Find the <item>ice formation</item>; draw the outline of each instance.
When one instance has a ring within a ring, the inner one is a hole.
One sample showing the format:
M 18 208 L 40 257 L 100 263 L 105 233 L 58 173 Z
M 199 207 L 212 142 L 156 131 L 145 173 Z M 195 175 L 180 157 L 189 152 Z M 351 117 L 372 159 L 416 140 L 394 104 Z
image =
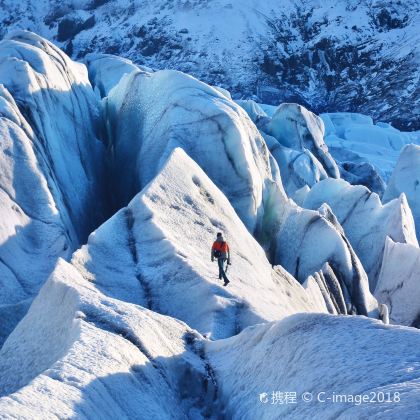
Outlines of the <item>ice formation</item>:
M 110 54 L 91 54 L 84 58 L 88 68 L 72 61 L 55 46 L 36 35 L 22 30 L 0 42 L 0 418 L 231 418 L 235 419 L 308 418 L 415 417 L 419 410 L 418 367 L 419 331 L 419 300 L 420 253 L 411 210 L 417 220 L 417 146 L 405 146 L 384 193 L 384 203 L 368 187 L 381 194 L 401 147 L 417 138 L 357 114 L 323 114 L 322 119 L 296 103 L 274 107 L 247 100 L 233 102 L 230 93 L 176 71 L 152 71 Z M 315 399 L 335 391 L 353 396 L 381 392 L 393 399 L 397 391 L 401 404 L 301 403 L 305 391 Z M 217 232 L 222 230 L 232 249 L 232 265 L 228 267 L 229 287 L 223 287 L 209 251 Z M 269 403 L 283 391 L 300 399 L 296 405 Z M 383 325 L 389 321 L 406 327 Z
M 384 246 L 387 235 L 397 242 L 412 244 L 418 248 L 418 244 L 415 232 L 415 227 L 411 211 L 404 194 L 384 205 L 377 194 L 371 192 L 364 186 L 354 186 L 343 180 L 327 179 L 313 186 L 306 195 L 301 206 L 311 209 L 317 209 L 324 203 L 328 203 L 343 228 L 346 235 L 360 259 L 370 279 L 371 290 L 374 290 L 381 265 Z
M 420 178 L 420 146 L 414 144 L 410 144 L 405 146 L 402 150 L 399 158 L 388 184 L 383 197 L 383 201 L 387 202 L 398 196 L 403 192 L 406 196 L 409 204 L 412 211 L 417 231 L 417 238 L 420 234 Z
M 386 304 L 389 309 L 389 317 L 391 323 L 417 327 L 420 328 L 420 294 L 419 285 L 420 263 L 420 248 L 409 244 L 395 242 L 388 237 L 386 242 L 381 270 L 379 276 L 377 285 L 374 293 L 379 302 Z
M 105 294 L 121 300 L 137 304 L 182 320 L 202 333 L 215 338 L 226 338 L 255 323 L 280 319 L 291 314 L 304 311 L 311 312 L 324 311 L 325 306 L 321 299 L 311 301 L 302 286 L 280 266 L 273 268 L 267 259 L 263 250 L 247 230 L 226 198 L 201 169 L 182 149 L 176 148 L 157 176 L 132 201 L 90 236 L 88 244 L 74 255 L 72 262 L 88 281 L 92 281 Z M 210 248 L 219 230 L 223 232 L 232 249 L 232 266 L 227 273 L 231 283 L 228 288 L 223 288 L 223 282 L 217 278 L 218 273 L 216 264 L 210 261 Z
M 104 195 L 99 179 L 104 177 L 103 168 L 105 149 L 98 139 L 100 127 L 98 104 L 91 89 L 84 66 L 73 62 L 55 46 L 34 34 L 20 30 L 0 42 L 0 206 L 1 212 L 0 237 L 0 315 L 3 321 L 0 326 L 0 345 L 23 315 L 31 301 L 51 272 L 58 257 L 68 258 L 98 222 L 103 220 L 106 213 Z

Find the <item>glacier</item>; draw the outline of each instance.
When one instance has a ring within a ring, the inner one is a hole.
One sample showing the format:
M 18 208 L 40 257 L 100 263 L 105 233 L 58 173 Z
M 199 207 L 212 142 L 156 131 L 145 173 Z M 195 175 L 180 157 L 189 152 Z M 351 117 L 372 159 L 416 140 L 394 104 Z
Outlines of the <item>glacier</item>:
M 315 114 L 301 104 L 285 103 L 274 106 L 247 99 L 233 101 L 231 93 L 221 86 L 211 86 L 181 71 L 156 70 L 108 53 L 92 52 L 76 63 L 50 42 L 28 31 L 11 32 L 0 45 L 0 418 L 162 418 L 190 419 L 355 418 L 415 418 L 419 408 L 419 303 L 420 250 L 416 233 L 418 213 L 416 190 L 419 133 L 405 133 L 358 113 Z M 231 248 L 232 265 L 228 267 L 229 286 L 224 288 L 209 250 L 218 231 L 222 231 Z M 399 398 L 399 403 L 323 403 L 317 398 L 334 392 L 355 395 L 381 393 Z M 274 392 L 294 394 L 297 404 L 274 404 Z
M 388 237 L 385 244 L 383 260 L 377 284 L 374 293 L 378 300 L 389 307 L 390 323 L 412 326 L 419 328 L 420 316 L 420 299 L 418 285 L 420 257 L 420 249 L 410 244 L 395 242 Z
M 417 230 L 417 237 L 420 237 L 420 195 L 418 191 L 418 186 L 420 182 L 420 171 L 419 167 L 420 159 L 420 146 L 413 144 L 407 144 L 402 150 L 391 176 L 383 197 L 383 201 L 386 203 L 400 194 L 404 193 L 412 210 Z
M 412 416 L 418 408 L 418 361 L 412 360 L 413 350 L 419 347 L 420 335 L 417 330 L 383 325 L 379 322 L 356 317 L 341 317 L 322 314 L 297 314 L 283 320 L 247 328 L 239 335 L 223 340 L 210 341 L 182 322 L 170 317 L 103 295 L 93 283 L 86 281 L 74 267 L 61 259 L 52 275 L 35 300 L 28 313 L 0 351 L 0 369 L 2 381 L 0 388 L 0 411 L 5 418 L 64 417 L 87 418 L 165 418 L 271 418 L 275 417 L 300 418 L 310 415 L 335 416 L 344 409 L 350 413 L 348 418 L 383 415 L 390 409 L 394 415 Z M 273 389 L 295 392 L 300 397 L 303 391 L 316 393 L 335 389 L 355 395 L 375 391 L 397 393 L 405 404 L 331 404 L 301 403 L 279 406 L 263 405 L 259 395 Z M 349 341 L 359 344 L 355 347 L 348 345 Z M 51 317 L 58 312 L 60 317 Z
M 34 34 L 18 30 L 0 42 L 0 120 L 1 144 L 0 165 L 1 217 L 2 221 L 0 259 L 0 313 L 3 321 L 0 327 L 0 344 L 7 337 L 53 269 L 58 257 L 69 258 L 71 254 L 87 237 L 89 233 L 107 214 L 105 202 L 106 196 L 101 180 L 105 177 L 105 147 L 98 134 L 101 129 L 100 108 L 91 88 L 85 66 L 72 61 L 54 45 Z
M 93 282 L 99 290 L 109 296 L 148 308 L 182 320 L 202 334 L 215 339 L 225 338 L 236 334 L 249 325 L 279 319 L 297 312 L 326 312 L 324 301 L 320 295 L 317 300 L 310 299 L 301 285 L 280 266 L 272 268 L 260 246 L 247 230 L 226 198 L 201 169 L 182 149 L 176 148 L 158 174 L 132 201 L 90 236 L 87 244 L 73 255 L 72 264 L 77 267 L 87 281 Z M 219 230 L 223 231 L 232 249 L 232 268 L 227 273 L 231 283 L 228 290 L 217 277 L 217 266 L 210 261 L 209 247 L 202 247 L 201 243 L 211 244 Z
M 414 220 L 411 211 L 404 194 L 393 200 L 383 205 L 378 195 L 370 191 L 364 186 L 354 186 L 343 180 L 328 178 L 316 184 L 306 195 L 301 206 L 311 209 L 317 209 L 324 203 L 328 203 L 343 228 L 346 235 L 360 259 L 369 277 L 371 291 L 375 290 L 377 280 L 382 261 L 386 238 L 391 237 L 395 242 L 411 244 L 418 248 L 418 242 L 416 237 Z

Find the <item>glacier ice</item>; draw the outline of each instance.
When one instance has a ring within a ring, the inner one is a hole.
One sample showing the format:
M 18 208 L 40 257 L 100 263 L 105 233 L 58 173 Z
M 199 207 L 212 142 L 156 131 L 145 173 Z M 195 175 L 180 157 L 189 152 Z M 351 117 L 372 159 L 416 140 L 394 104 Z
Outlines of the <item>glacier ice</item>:
M 306 290 L 311 289 L 316 285 L 320 293 L 321 293 L 328 312 L 332 314 L 340 314 L 347 315 L 347 309 L 352 307 L 352 305 L 350 296 L 348 294 L 344 295 L 341 285 L 334 272 L 326 262 L 321 270 L 308 277 L 304 284 L 303 284 Z M 344 291 L 348 291 L 345 287 Z
M 193 413 L 204 419 L 211 405 L 206 405 L 205 395 L 211 401 L 216 390 L 209 374 L 210 370 L 200 348 L 200 335 L 182 322 L 160 314 L 104 296 L 71 265 L 61 260 L 35 300 L 27 315 L 9 337 L 0 352 L 0 417 L 7 418 L 33 419 L 38 418 L 152 418 L 187 418 Z
M 284 221 L 280 227 L 275 246 L 275 261 L 280 264 L 300 282 L 304 283 L 308 277 L 322 269 L 325 263 L 329 264 L 339 282 L 344 294 L 348 297 L 348 312 L 371 316 L 377 318 L 379 314 L 377 302 L 369 290 L 369 281 L 366 273 L 359 259 L 345 235 L 343 230 L 331 210 L 319 209 L 323 212 L 303 209 L 297 206 L 290 206 Z
M 0 413 L 7 418 L 19 417 L 23 419 L 63 417 L 87 418 L 219 418 L 225 416 L 235 419 L 272 418 L 274 408 L 260 404 L 260 393 L 282 390 L 293 392 L 301 399 L 302 392 L 334 391 L 357 394 L 380 388 L 384 392 L 399 391 L 404 403 L 385 407 L 407 415 L 415 411 L 418 398 L 417 380 L 413 350 L 419 347 L 420 337 L 416 330 L 384 326 L 379 322 L 356 317 L 340 317 L 323 314 L 296 314 L 283 320 L 250 327 L 237 336 L 225 340 L 209 341 L 181 321 L 111 297 L 100 292 L 94 283 L 86 280 L 76 268 L 61 259 L 35 299 L 29 311 L 0 351 Z M 334 417 L 343 406 L 338 404 L 318 405 L 296 404 L 275 406 L 277 415 L 301 418 L 308 414 Z M 351 411 L 353 417 L 378 413 L 384 405 L 361 405 L 347 404 L 346 409 Z M 290 413 L 291 406 L 297 411 Z
M 202 170 L 182 149 L 176 147 L 157 176 L 132 201 L 90 236 L 87 245 L 73 255 L 72 262 L 88 281 L 92 282 L 107 295 L 125 301 L 141 305 L 182 320 L 202 333 L 215 338 L 228 337 L 255 323 L 282 318 L 293 313 L 305 311 L 313 312 L 325 310 L 322 299 L 311 301 L 302 286 L 280 266 L 273 268 L 266 258 L 265 253 L 240 220 L 229 202 Z M 225 289 L 217 278 L 217 266 L 210 261 L 210 248 L 219 229 L 223 232 L 231 247 L 233 264 L 227 272 L 231 284 Z
M 330 177 L 339 178 L 339 169 L 328 151 L 328 148 L 323 140 L 324 132 L 324 124 L 320 118 L 303 107 L 296 104 L 282 104 L 273 110 L 268 110 L 266 105 L 258 104 L 251 100 L 241 100 L 236 102 L 241 105 L 259 129 L 265 140 L 269 149 L 279 166 L 283 186 L 288 196 L 293 197 L 295 193 L 306 185 L 310 187 L 321 180 Z
M 146 67 L 136 65 L 130 60 L 117 56 L 109 54 L 89 53 L 84 58 L 88 71 L 90 81 L 94 89 L 97 90 L 101 98 L 107 96 L 112 88 L 118 83 L 125 74 L 129 74 L 133 71 L 144 71 L 148 72 L 153 71 Z
M 120 194 L 119 202 L 126 203 L 156 175 L 174 148 L 181 147 L 191 158 L 197 162 L 216 185 L 227 197 L 243 222 L 269 252 L 271 262 L 283 266 L 303 284 L 308 276 L 321 269 L 325 262 L 330 262 L 335 272 L 351 291 L 352 301 L 363 314 L 375 314 L 375 299 L 370 295 L 363 268 L 343 235 L 317 212 L 301 209 L 288 199 L 283 189 L 279 168 L 260 133 L 244 111 L 239 106 L 217 91 L 189 76 L 173 71 L 160 71 L 152 74 L 135 72 L 125 75 L 104 101 L 112 146 L 115 172 L 115 189 Z M 295 142 L 300 142 L 299 136 L 304 136 L 309 146 L 335 175 L 337 169 L 322 140 L 323 125 L 321 120 L 304 109 L 296 110 L 294 105 L 285 109 L 286 116 L 292 113 L 301 125 L 291 127 Z M 318 238 L 329 238 L 340 251 L 335 251 L 327 241 Z M 281 120 L 283 112 L 281 107 L 276 112 Z
M 420 137 L 418 132 L 401 132 L 387 124 L 380 123 L 374 124 L 371 117 L 355 113 L 328 113 L 320 115 L 326 127 L 325 137 L 325 141 L 335 159 L 340 163 L 348 162 L 359 163 L 369 163 L 373 165 L 385 182 L 387 182 L 396 164 L 400 151 L 404 145 L 411 143 L 420 143 Z
M 276 110 L 271 119 L 261 130 L 274 137 L 284 146 L 294 150 L 303 151 L 308 150 L 320 163 L 330 177 L 339 178 L 339 170 L 334 160 L 330 154 L 327 146 L 324 141 L 324 124 L 321 118 L 309 111 L 301 105 L 290 103 L 282 103 Z
M 362 185 L 366 187 L 371 191 L 377 193 L 381 197 L 386 188 L 386 185 L 384 181 L 378 171 L 371 163 L 365 162 L 357 162 L 345 161 L 340 163 L 339 168 L 341 177 L 353 185 Z
M 391 177 L 390 178 L 383 196 L 383 201 L 387 202 L 397 197 L 403 192 L 406 196 L 413 214 L 418 238 L 420 237 L 420 160 L 420 146 L 413 144 L 409 144 L 402 149 L 396 165 Z
M 280 321 L 248 328 L 237 336 L 224 340 L 206 343 L 206 352 L 220 386 L 221 403 L 228 418 L 247 419 L 262 419 L 285 418 L 289 419 L 328 418 L 358 419 L 363 418 L 417 418 L 420 392 L 418 375 L 420 335 L 417 330 L 402 327 L 386 326 L 377 321 L 350 316 L 345 317 L 322 314 L 297 314 Z M 339 399 L 333 400 L 334 395 L 367 395 L 370 402 L 373 396 L 372 392 L 383 392 L 385 397 L 389 391 L 391 403 L 358 403 Z M 280 392 L 283 399 L 283 405 L 278 398 L 273 393 Z M 305 393 L 314 400 L 302 400 Z M 295 394 L 296 404 L 291 400 Z
M 354 186 L 343 180 L 338 180 L 329 178 L 313 186 L 306 196 L 301 206 L 311 209 L 317 209 L 324 203 L 328 203 L 344 230 L 346 236 L 352 245 L 369 277 L 371 290 L 374 291 L 382 260 L 386 237 L 390 236 L 394 241 L 411 244 L 418 247 L 412 214 L 404 194 L 384 205 L 377 194 L 371 192 L 364 186 Z
M 0 327 L 0 344 L 23 315 L 32 299 L 52 270 L 58 257 L 68 258 L 96 225 L 106 215 L 104 194 L 100 182 L 104 177 L 105 148 L 98 138 L 101 124 L 99 119 L 100 109 L 89 83 L 85 67 L 72 61 L 56 47 L 37 35 L 22 30 L 11 34 L 0 42 L 0 197 L 1 220 L 0 227 L 0 313 L 3 320 Z
M 412 216 L 396 174 L 387 190 L 396 196 L 385 205 L 369 189 L 338 180 L 338 168 L 323 141 L 324 125 L 318 117 L 294 103 L 273 107 L 249 101 L 234 103 L 226 90 L 209 86 L 177 71 L 153 72 L 116 56 L 93 54 L 85 59 L 96 95 L 89 82 L 85 65 L 74 63 L 48 42 L 28 32 L 17 32 L 0 43 L 0 343 L 6 339 L 0 351 L 0 417 L 11 418 L 229 418 L 233 419 L 331 417 L 356 418 L 380 416 L 407 418 L 418 413 L 418 331 L 351 316 L 358 313 L 409 326 L 419 326 L 418 284 L 419 252 Z M 397 148 L 405 144 L 406 138 L 386 124 L 376 124 L 363 115 L 324 116 L 327 137 L 346 138 L 353 144 L 369 133 L 377 138 L 366 141 L 367 159 L 375 149 Z M 384 405 L 327 404 L 263 405 L 260 393 L 278 391 L 302 393 L 332 390 L 354 394 L 378 391 L 400 393 L 404 404 Z M 379 169 L 361 158 L 355 151 L 343 150 L 340 171 L 351 181 L 380 186 Z M 223 231 L 232 248 L 231 284 L 225 289 L 217 278 L 216 264 L 210 262 L 209 248 L 217 231 Z M 375 277 L 382 260 L 374 298 L 364 268 Z M 116 208 L 121 208 L 99 228 L 95 227 Z M 112 173 L 106 172 L 110 156 Z
M 324 168 L 317 158 L 306 148 L 302 151 L 295 150 L 284 146 L 278 142 L 275 138 L 266 134 L 262 134 L 265 140 L 271 154 L 272 154 L 279 166 L 282 183 L 288 196 L 293 198 L 297 192 L 306 186 L 310 187 L 322 180 L 328 178 L 328 175 Z
M 420 248 L 411 244 L 394 242 L 391 238 L 387 238 L 383 255 L 382 265 L 378 280 L 374 294 L 378 301 L 386 305 L 389 309 L 389 317 L 391 323 L 417 327 L 420 328 L 420 290 L 419 286 L 420 270 Z
M 187 75 L 174 71 L 161 71 L 151 74 L 137 71 L 123 77 L 119 84 L 111 91 L 104 104 L 113 146 L 113 154 L 115 173 L 115 187 L 119 194 L 119 201 L 125 203 L 131 198 L 153 178 L 174 148 L 181 147 L 202 167 L 216 185 L 225 193 L 243 221 L 251 232 L 256 232 L 260 227 L 266 206 L 267 192 L 272 188 L 273 178 L 279 177 L 278 170 L 270 161 L 270 155 L 265 143 L 258 131 L 240 107 L 217 90 Z

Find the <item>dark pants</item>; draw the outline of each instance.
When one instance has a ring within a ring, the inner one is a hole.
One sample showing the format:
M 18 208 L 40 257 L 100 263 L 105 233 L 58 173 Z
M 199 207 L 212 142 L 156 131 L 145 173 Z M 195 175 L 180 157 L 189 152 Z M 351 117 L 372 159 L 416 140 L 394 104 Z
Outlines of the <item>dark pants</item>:
M 224 266 L 227 260 L 226 258 L 220 258 L 218 259 L 219 275 L 219 279 L 220 279 L 224 278 L 222 279 L 226 282 L 230 282 L 229 281 L 226 275 L 225 271 Z

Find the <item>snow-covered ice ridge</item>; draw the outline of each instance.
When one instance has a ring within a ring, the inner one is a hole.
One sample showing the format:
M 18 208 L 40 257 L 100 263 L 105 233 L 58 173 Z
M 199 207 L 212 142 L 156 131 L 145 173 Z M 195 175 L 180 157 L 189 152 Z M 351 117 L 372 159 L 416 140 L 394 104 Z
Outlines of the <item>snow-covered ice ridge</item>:
M 73 57 L 80 60 L 88 53 L 95 52 L 116 54 L 156 69 L 176 69 L 190 74 L 212 85 L 220 85 L 232 92 L 235 99 L 253 97 L 258 101 L 277 105 L 281 102 L 298 102 L 318 112 L 335 111 L 354 111 L 373 116 L 377 120 L 391 122 L 397 127 L 414 130 L 420 129 L 418 118 L 419 102 L 420 8 L 418 0 L 389 1 L 375 0 L 310 0 L 146 0 L 37 0 L 27 1 L 3 0 L 0 12 L 0 37 L 11 29 L 29 29 L 49 39 Z
M 420 252 L 416 230 L 420 205 L 416 187 L 420 181 L 418 133 L 404 133 L 359 114 L 325 114 L 319 117 L 298 104 L 286 103 L 274 107 L 251 101 L 233 101 L 228 91 L 208 85 L 182 72 L 154 71 L 113 55 L 89 54 L 84 64 L 74 62 L 54 45 L 31 32 L 13 32 L 0 43 L 0 419 L 13 418 L 266 419 L 283 418 L 415 418 L 420 409 L 420 331 L 420 272 Z M 223 231 L 232 249 L 229 287 L 223 287 L 209 253 L 216 232 Z M 352 402 L 322 403 L 316 399 L 321 392 L 359 396 L 384 395 L 387 402 L 356 404 Z M 303 402 L 310 392 L 314 401 Z

